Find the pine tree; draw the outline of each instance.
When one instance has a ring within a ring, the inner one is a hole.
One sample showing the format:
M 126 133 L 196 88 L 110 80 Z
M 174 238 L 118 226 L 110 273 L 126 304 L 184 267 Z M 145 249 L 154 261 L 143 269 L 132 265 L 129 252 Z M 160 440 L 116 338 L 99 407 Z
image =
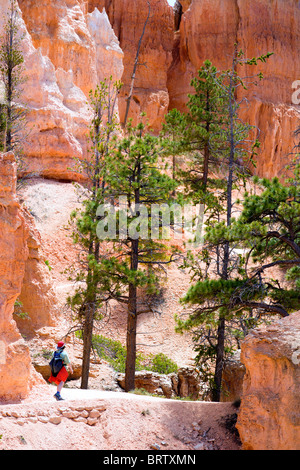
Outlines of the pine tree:
M 199 174 L 198 174 L 200 163 L 202 168 L 201 183 L 200 187 L 204 195 L 207 191 L 208 187 L 209 168 L 217 165 L 218 161 L 220 144 L 220 130 L 225 117 L 224 114 L 224 100 L 220 86 L 217 77 L 217 70 L 210 61 L 206 61 L 198 73 L 198 77 L 193 79 L 191 83 L 195 90 L 195 94 L 190 94 L 187 105 L 190 111 L 187 115 L 187 127 L 185 135 L 185 139 L 194 155 L 193 163 L 190 170 L 192 174 L 196 172 L 196 177 L 191 182 L 191 190 L 194 191 L 199 185 Z
M 233 191 L 240 188 L 249 177 L 248 163 L 253 163 L 253 159 L 259 146 L 257 139 L 251 137 L 252 126 L 241 121 L 238 114 L 239 104 L 236 97 L 238 87 L 246 88 L 245 83 L 237 72 L 238 67 L 257 64 L 258 59 L 264 63 L 271 54 L 267 54 L 257 59 L 245 59 L 242 52 L 236 49 L 232 61 L 232 67 L 226 71 L 217 73 L 215 79 L 222 96 L 222 122 L 218 132 L 218 146 L 219 160 L 223 167 L 223 175 L 218 196 L 218 204 L 213 209 L 213 217 L 209 217 L 209 224 L 208 233 L 215 233 L 214 243 L 207 234 L 205 238 L 205 244 L 200 253 L 200 261 L 205 262 L 206 269 L 199 268 L 193 257 L 187 265 L 191 267 L 193 272 L 193 279 L 198 277 L 199 281 L 189 291 L 183 300 L 186 304 L 198 306 L 186 322 L 179 322 L 179 329 L 190 329 L 194 331 L 194 339 L 197 343 L 198 359 L 203 364 L 203 371 L 208 375 L 208 362 L 215 362 L 215 368 L 213 380 L 213 400 L 220 401 L 222 373 L 225 355 L 228 350 L 225 339 L 228 334 L 226 322 L 231 318 L 231 312 L 227 300 L 237 281 L 233 279 L 240 263 L 240 256 L 235 254 L 229 240 L 218 235 L 220 225 L 228 228 L 232 225 L 233 202 Z M 256 79 L 261 79 L 262 75 L 258 73 Z
M 108 173 L 109 197 L 117 201 L 120 197 L 124 197 L 126 218 L 124 221 L 124 213 L 118 212 L 118 230 L 115 239 L 109 238 L 114 244 L 115 255 L 105 260 L 105 265 L 111 274 L 112 278 L 117 277 L 118 300 L 122 301 L 127 307 L 127 353 L 125 375 L 125 391 L 134 390 L 136 351 L 136 332 L 138 315 L 145 310 L 141 296 L 141 290 L 151 294 L 156 291 L 159 281 L 158 268 L 172 261 L 172 253 L 167 253 L 164 245 L 150 236 L 151 224 L 151 205 L 156 204 L 165 204 L 169 202 L 174 185 L 173 181 L 160 169 L 159 158 L 162 151 L 155 136 L 145 133 L 145 125 L 141 123 L 136 127 L 128 126 L 127 135 L 120 143 L 118 153 L 109 155 L 108 162 Z
M 282 183 L 276 177 L 271 180 L 254 178 L 255 183 L 262 189 L 261 195 L 244 193 L 243 209 L 241 215 L 228 226 L 223 222 L 207 230 L 206 241 L 216 246 L 226 240 L 233 246 L 245 249 L 247 254 L 232 277 L 227 280 L 219 279 L 199 281 L 187 293 L 184 302 L 201 305 L 181 327 L 201 327 L 195 334 L 198 342 L 203 332 L 201 330 L 203 323 L 209 331 L 211 357 L 215 354 L 213 343 L 213 330 L 216 326 L 215 312 L 223 309 L 227 314 L 227 323 L 237 342 L 248 333 L 249 329 L 270 318 L 270 315 L 277 317 L 284 317 L 300 308 L 300 165 L 296 162 L 293 176 Z M 271 268 L 277 268 L 286 276 L 283 284 L 274 272 L 270 274 Z M 205 347 L 201 344 L 197 344 L 199 354 L 205 354 Z M 229 352 L 232 347 L 231 340 L 227 338 L 226 347 Z
M 279 315 L 283 317 L 300 308 L 300 165 L 297 161 L 290 164 L 293 168 L 293 177 L 287 178 L 283 184 L 277 177 L 270 180 L 264 178 L 255 182 L 263 189 L 261 195 L 249 195 L 246 191 L 242 214 L 227 232 L 227 237 L 233 240 L 238 240 L 249 250 L 245 262 L 245 272 L 240 286 L 232 293 L 230 301 L 236 311 L 248 309 L 260 316 L 267 313 Z M 269 269 L 279 267 L 285 274 L 285 282 L 282 286 L 278 279 L 273 279 L 274 275 L 270 276 Z M 249 260 L 251 260 L 254 267 L 248 268 Z
M 87 388 L 89 364 L 94 321 L 103 319 L 112 299 L 126 306 L 128 323 L 127 330 L 127 352 L 125 378 L 125 388 L 127 392 L 134 388 L 136 349 L 136 330 L 138 314 L 148 309 L 147 302 L 145 307 L 144 297 L 155 293 L 158 285 L 160 266 L 172 261 L 172 252 L 168 258 L 162 243 L 151 239 L 150 233 L 151 223 L 151 204 L 167 203 L 174 185 L 173 181 L 160 168 L 159 158 L 162 152 L 157 139 L 145 132 L 145 126 L 141 123 L 135 128 L 128 125 L 126 137 L 121 139 L 111 103 L 115 104 L 120 85 L 115 85 L 113 97 L 110 92 L 110 85 L 105 82 L 91 95 L 91 100 L 94 116 L 91 128 L 91 154 L 90 159 L 81 163 L 88 178 L 89 184 L 88 192 L 84 194 L 83 209 L 72 214 L 73 234 L 74 242 L 83 249 L 80 256 L 82 268 L 76 273 L 77 288 L 75 294 L 69 299 L 69 303 L 80 322 L 79 328 L 83 330 L 83 367 L 81 388 Z
M 113 83 L 111 79 L 102 81 L 94 92 L 90 91 L 90 104 L 93 115 L 90 131 L 90 150 L 88 158 L 77 162 L 78 171 L 82 173 L 86 182 L 85 188 L 80 197 L 83 209 L 73 211 L 70 220 L 73 227 L 73 240 L 80 248 L 79 261 L 80 269 L 74 273 L 71 268 L 70 279 L 74 280 L 77 286 L 75 294 L 68 299 L 69 304 L 79 321 L 79 328 L 83 333 L 83 355 L 81 388 L 88 388 L 88 381 L 93 329 L 95 319 L 100 318 L 105 308 L 105 304 L 110 298 L 109 294 L 104 291 L 100 282 L 100 277 L 103 284 L 106 277 L 106 272 L 101 272 L 98 265 L 101 255 L 100 241 L 97 235 L 96 230 L 99 219 L 97 215 L 98 206 L 104 203 L 106 195 L 106 179 L 107 169 L 106 160 L 110 152 L 116 151 L 116 134 L 118 130 L 118 123 L 116 112 L 117 97 L 121 86 L 119 82 Z
M 22 86 L 25 82 L 23 65 L 24 59 L 21 46 L 23 38 L 18 29 L 18 8 L 16 0 L 11 0 L 3 36 L 0 39 L 0 75 L 4 85 L 5 98 L 4 102 L 5 116 L 5 127 L 3 147 L 6 151 L 15 150 L 20 143 L 24 134 L 26 110 L 18 103 L 22 90 Z
M 176 109 L 171 110 L 166 117 L 162 135 L 165 139 L 164 144 L 167 152 L 173 154 L 173 178 L 176 178 L 175 156 L 180 153 L 185 155 L 187 169 L 178 170 L 178 178 L 185 184 L 186 196 L 196 204 L 201 203 L 212 209 L 217 202 L 213 195 L 213 191 L 219 183 L 214 179 L 208 177 L 212 169 L 217 167 L 220 162 L 220 151 L 222 134 L 220 130 L 225 117 L 223 91 L 218 80 L 218 72 L 211 62 L 206 60 L 198 73 L 198 77 L 192 78 L 191 85 L 195 91 L 188 95 L 189 100 L 187 104 L 189 111 L 185 113 L 181 113 Z

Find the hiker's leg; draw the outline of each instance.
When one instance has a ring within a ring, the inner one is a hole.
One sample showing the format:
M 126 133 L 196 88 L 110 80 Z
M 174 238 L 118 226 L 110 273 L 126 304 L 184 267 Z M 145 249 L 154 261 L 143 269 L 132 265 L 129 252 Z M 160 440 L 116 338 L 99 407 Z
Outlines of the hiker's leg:
M 64 383 L 62 380 L 57 386 L 57 392 L 59 392 L 60 393 L 64 385 Z

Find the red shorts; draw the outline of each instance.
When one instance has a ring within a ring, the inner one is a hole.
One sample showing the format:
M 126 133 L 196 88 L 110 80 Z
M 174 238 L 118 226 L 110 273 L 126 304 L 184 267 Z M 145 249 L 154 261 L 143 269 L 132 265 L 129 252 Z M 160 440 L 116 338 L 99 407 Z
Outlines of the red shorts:
M 53 382 L 58 385 L 59 385 L 60 382 L 64 382 L 67 380 L 68 374 L 68 373 L 64 365 L 56 377 L 54 377 L 51 375 L 49 379 L 48 378 L 49 382 Z

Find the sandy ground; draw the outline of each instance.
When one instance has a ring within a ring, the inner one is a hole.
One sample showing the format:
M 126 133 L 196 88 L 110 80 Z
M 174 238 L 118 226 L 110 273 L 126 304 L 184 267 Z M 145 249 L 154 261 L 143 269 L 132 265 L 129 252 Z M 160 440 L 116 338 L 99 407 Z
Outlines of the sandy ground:
M 21 403 L 0 405 L 0 450 L 139 450 L 163 452 L 173 451 L 226 450 L 238 450 L 240 446 L 235 437 L 224 425 L 226 419 L 236 413 L 236 409 L 229 403 L 223 403 L 180 401 L 116 392 L 109 392 L 93 390 L 64 389 L 62 394 L 64 401 L 56 402 L 52 395 L 56 388 L 50 385 L 38 390 L 34 390 L 30 397 Z M 60 410 L 83 410 L 85 407 L 89 409 L 102 409 L 101 415 L 95 425 L 91 426 L 83 422 L 77 422 L 64 416 L 57 425 L 52 418 L 60 414 Z

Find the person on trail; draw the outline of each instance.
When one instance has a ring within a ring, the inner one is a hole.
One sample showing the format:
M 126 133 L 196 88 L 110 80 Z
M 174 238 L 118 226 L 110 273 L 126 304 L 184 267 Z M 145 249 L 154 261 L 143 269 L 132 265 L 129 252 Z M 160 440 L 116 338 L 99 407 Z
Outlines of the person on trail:
M 56 357 L 62 360 L 62 367 L 56 375 L 52 369 L 51 374 L 49 380 L 48 378 L 49 382 L 54 382 L 57 386 L 57 392 L 53 396 L 58 400 L 64 400 L 61 396 L 61 391 L 66 381 L 68 376 L 68 372 L 65 366 L 67 366 L 71 374 L 73 373 L 73 369 L 68 356 L 67 352 L 64 350 L 65 346 L 64 342 L 60 341 L 57 344 L 57 350 L 53 353 L 52 358 Z

